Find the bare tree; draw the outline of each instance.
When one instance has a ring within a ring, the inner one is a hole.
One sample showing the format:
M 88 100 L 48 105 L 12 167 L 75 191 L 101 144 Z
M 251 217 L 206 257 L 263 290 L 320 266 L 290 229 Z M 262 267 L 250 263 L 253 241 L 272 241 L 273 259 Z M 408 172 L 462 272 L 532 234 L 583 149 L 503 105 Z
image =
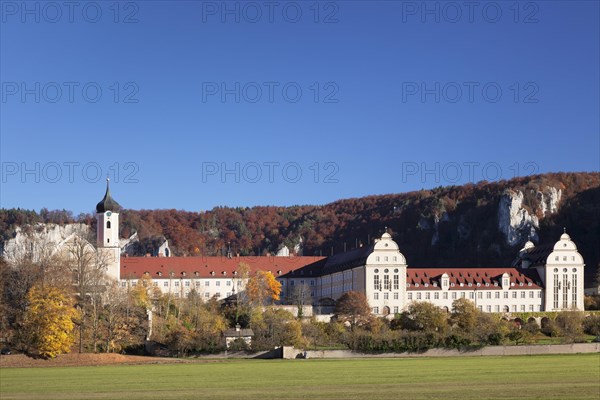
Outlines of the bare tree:
M 311 287 L 305 283 L 301 284 L 295 285 L 287 297 L 287 303 L 292 304 L 297 306 L 298 312 L 297 314 L 298 318 L 302 318 L 304 311 L 304 306 L 311 305 L 313 300 L 312 295 Z

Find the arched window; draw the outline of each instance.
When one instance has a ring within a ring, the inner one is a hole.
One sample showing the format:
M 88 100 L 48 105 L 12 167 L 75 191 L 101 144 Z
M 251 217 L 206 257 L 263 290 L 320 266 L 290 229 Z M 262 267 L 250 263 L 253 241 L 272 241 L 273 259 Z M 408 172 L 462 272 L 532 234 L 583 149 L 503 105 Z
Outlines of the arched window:
M 107 229 L 110 229 L 111 227 L 111 221 L 107 221 L 106 226 Z

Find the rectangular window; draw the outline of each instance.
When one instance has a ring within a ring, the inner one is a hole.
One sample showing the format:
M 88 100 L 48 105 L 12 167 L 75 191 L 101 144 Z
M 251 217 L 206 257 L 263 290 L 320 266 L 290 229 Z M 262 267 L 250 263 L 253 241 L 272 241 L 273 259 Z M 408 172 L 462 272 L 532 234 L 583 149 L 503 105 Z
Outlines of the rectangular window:
M 567 274 L 563 274 L 563 307 L 564 309 L 568 308 L 568 276 Z
M 384 290 L 391 290 L 391 282 L 389 276 L 390 275 L 384 275 Z
M 491 292 L 486 292 L 486 299 L 491 299 Z
M 394 300 L 398 300 L 399 296 L 399 295 L 396 291 L 393 295 Z
M 518 292 L 514 291 L 512 293 L 512 298 L 515 299 L 517 298 L 517 293 Z
M 533 305 L 529 305 L 529 311 L 532 312 L 534 311 L 534 306 Z
M 384 293 L 384 300 L 390 299 L 389 298 L 389 293 L 385 292 L 387 293 Z
M 526 298 L 526 292 L 525 291 L 521 291 L 521 298 Z
M 135 287 L 137 284 L 137 282 L 133 282 L 132 285 L 133 286 Z
M 395 290 L 399 290 L 399 275 L 394 275 L 393 278 L 393 289 Z
M 169 286 L 169 282 L 167 281 L 166 280 L 163 284 L 164 287 L 168 287 Z
M 491 312 L 492 308 L 491 309 L 491 305 L 487 305 L 486 307 L 486 311 L 489 312 Z
M 495 298 L 498 299 L 500 298 L 500 292 L 495 292 Z
M 381 290 L 381 285 L 380 276 L 378 275 L 374 275 L 374 289 L 377 290 Z
M 455 299 L 457 299 L 457 292 L 452 292 L 452 297 L 453 301 Z
M 229 281 L 226 281 L 226 286 L 231 286 L 231 281 L 227 280 Z
M 373 307 L 373 313 L 375 314 L 379 314 L 379 307 Z
M 557 309 L 559 308 L 559 279 L 558 274 L 555 274 L 554 277 L 554 308 Z
M 521 308 L 521 312 L 525 312 L 526 310 L 526 306 L 525 305 L 521 305 L 520 310 Z
M 294 286 L 295 285 L 295 281 L 293 280 L 290 281 L 290 286 Z
M 179 285 L 179 281 L 175 281 L 175 286 L 178 287 Z
M 495 312 L 500 312 L 500 306 L 499 305 L 495 305 Z
M 469 292 L 469 297 L 470 299 L 474 299 L 475 297 L 475 293 L 473 292 Z
M 417 300 L 419 300 L 421 299 L 421 292 L 417 292 L 417 298 L 416 296 Z
M 399 312 L 399 308 L 398 306 L 394 306 L 393 310 L 394 314 L 397 314 Z
M 207 280 L 205 282 L 205 287 L 209 287 L 210 286 L 210 282 L 211 281 Z
M 448 294 L 449 293 L 445 292 L 443 294 L 443 299 L 448 299 Z
M 219 292 L 215 293 L 215 296 L 218 298 L 222 297 L 221 296 L 221 294 L 222 293 Z
M 465 292 L 461 292 L 460 296 L 461 298 L 465 298 Z
M 573 274 L 572 277 L 572 307 L 575 308 L 577 307 L 577 274 Z
M 407 296 L 408 300 L 412 300 L 413 299 L 413 295 L 412 293 L 408 293 Z
M 425 294 L 425 299 L 428 300 L 430 299 L 430 294 L 431 293 L 427 292 Z
M 186 281 L 185 284 L 186 287 L 189 287 L 190 286 L 190 282 L 188 281 Z
M 538 293 L 538 298 L 542 298 L 542 293 L 540 290 Z
M 483 311 L 483 307 L 481 305 L 477 307 L 479 311 Z
M 220 286 L 220 284 L 221 282 L 217 280 L 216 282 L 216 286 Z
M 529 294 L 529 298 L 534 298 L 535 293 L 533 292 L 535 291 L 530 291 Z
M 515 312 L 517 311 L 517 306 L 516 305 L 512 305 L 512 311 Z
M 508 292 L 504 292 L 503 295 L 504 299 L 508 299 L 509 298 L 509 294 Z
M 434 299 L 437 299 L 435 300 L 439 299 L 439 294 L 440 293 L 436 292 L 434 294 Z
M 478 292 L 477 297 L 480 299 L 482 299 L 483 293 L 482 292 Z
M 205 294 L 204 292 L 205 298 L 210 298 L 210 293 L 209 292 L 205 292 Z
M 379 293 L 375 292 L 377 293 L 374 293 L 374 299 L 377 300 L 379 299 Z
M 310 286 L 315 286 L 315 281 L 314 280 L 310 280 Z

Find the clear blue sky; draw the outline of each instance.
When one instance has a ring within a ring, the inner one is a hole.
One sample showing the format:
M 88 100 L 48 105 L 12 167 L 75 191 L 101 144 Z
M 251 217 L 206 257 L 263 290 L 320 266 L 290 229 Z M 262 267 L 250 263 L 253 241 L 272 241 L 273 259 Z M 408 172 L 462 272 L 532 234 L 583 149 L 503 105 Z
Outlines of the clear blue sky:
M 473 181 L 506 179 L 535 172 L 598 171 L 600 165 L 599 86 L 599 1 L 479 2 L 471 8 L 463 2 L 354 1 L 226 2 L 187 1 L 81 2 L 71 8 L 63 3 L 1 1 L 0 55 L 1 207 L 68 209 L 76 213 L 90 212 L 103 195 L 105 175 L 111 175 L 113 195 L 125 208 L 174 208 L 198 211 L 218 206 L 321 204 L 348 197 L 400 192 Z

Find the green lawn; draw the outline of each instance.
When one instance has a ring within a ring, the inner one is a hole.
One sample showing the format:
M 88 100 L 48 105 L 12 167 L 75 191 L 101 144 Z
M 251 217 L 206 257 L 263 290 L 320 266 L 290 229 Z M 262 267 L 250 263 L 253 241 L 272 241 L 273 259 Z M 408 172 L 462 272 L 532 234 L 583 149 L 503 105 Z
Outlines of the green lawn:
M 453 399 L 514 399 L 518 398 L 561 399 L 600 399 L 600 354 L 585 355 L 433 358 L 409 359 L 299 360 L 232 360 L 187 364 L 54 368 L 0 368 L 0 396 L 1 400 L 16 399 L 302 399 L 359 399 L 363 400 L 428 399 L 434 398 Z

